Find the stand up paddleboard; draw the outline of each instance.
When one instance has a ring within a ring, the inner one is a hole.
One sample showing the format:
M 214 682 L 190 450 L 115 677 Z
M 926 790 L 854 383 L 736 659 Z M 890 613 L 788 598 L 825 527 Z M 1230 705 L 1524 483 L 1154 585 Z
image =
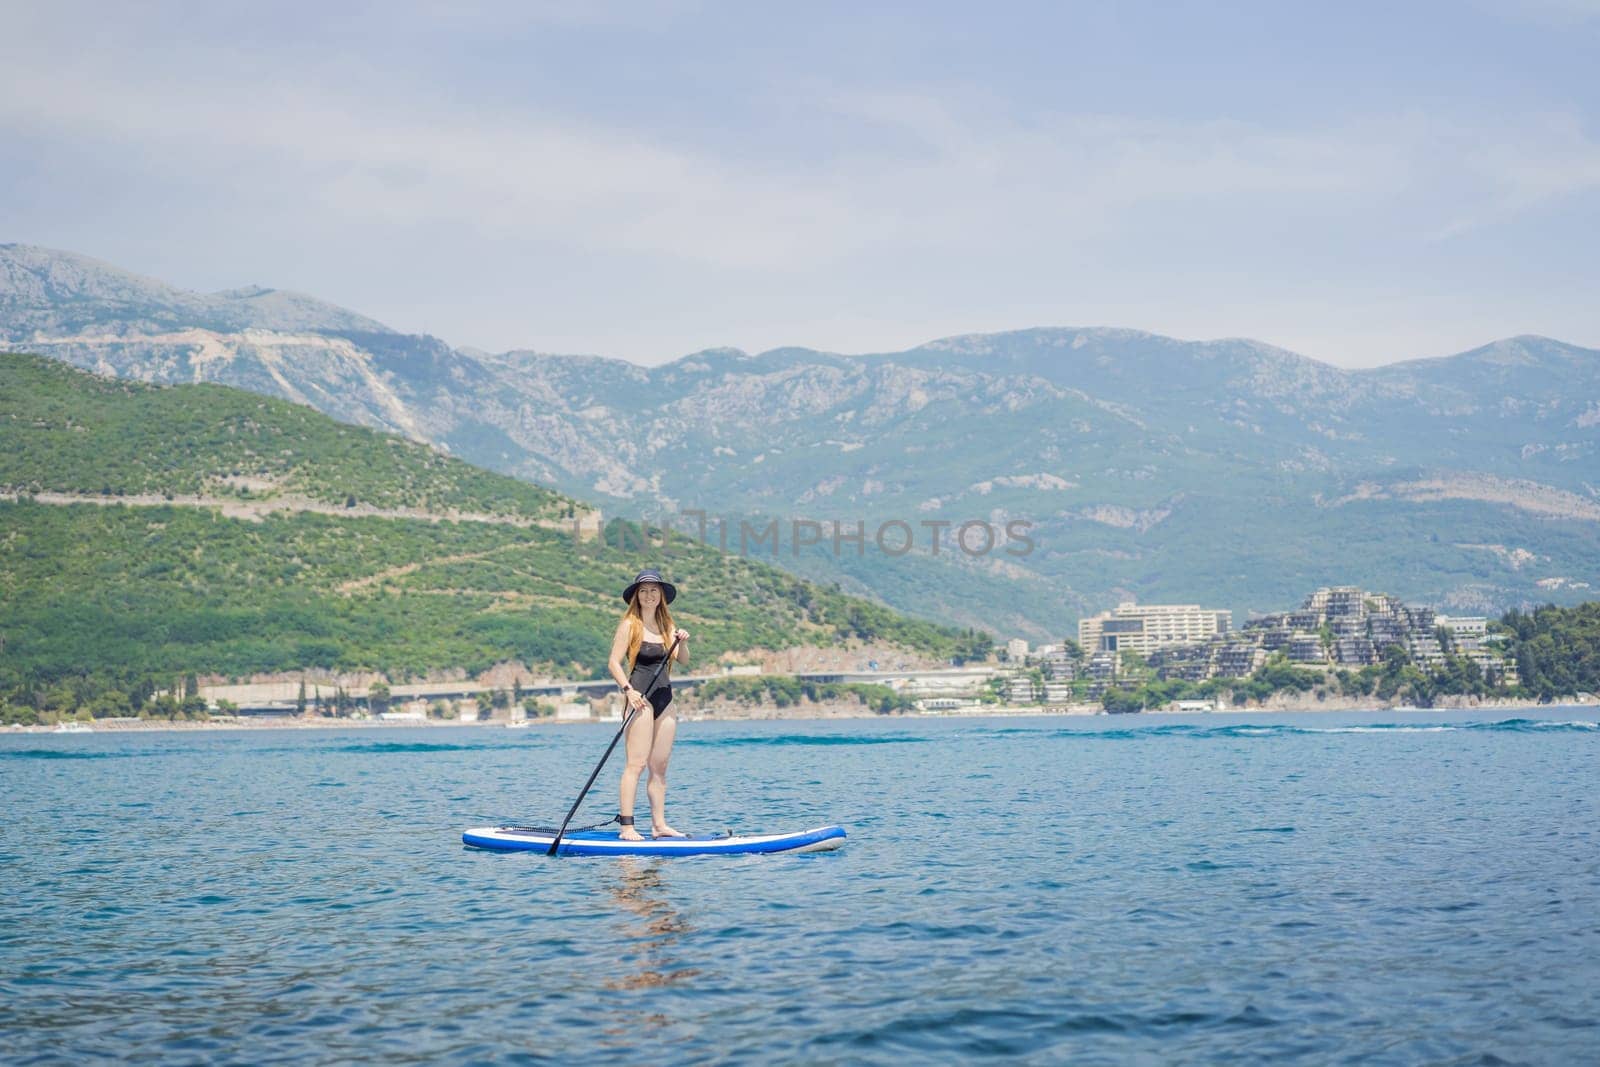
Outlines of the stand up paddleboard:
M 841 826 L 826 826 L 788 834 L 702 836 L 624 841 L 619 838 L 617 829 L 589 829 L 574 831 L 561 836 L 556 854 L 562 856 L 605 856 L 628 855 L 680 856 L 754 854 L 788 852 L 817 852 L 838 849 L 844 842 L 847 833 Z M 474 848 L 504 851 L 548 851 L 558 835 L 550 828 L 503 826 L 470 829 L 462 833 L 463 844 Z

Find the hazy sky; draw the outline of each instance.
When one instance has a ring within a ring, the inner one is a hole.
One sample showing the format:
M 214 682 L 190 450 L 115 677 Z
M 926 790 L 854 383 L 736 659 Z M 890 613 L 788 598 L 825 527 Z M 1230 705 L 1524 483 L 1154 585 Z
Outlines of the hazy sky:
M 892 351 L 946 334 L 1048 325 L 1127 326 L 1191 338 L 1250 336 L 1348 367 L 1452 353 L 1513 333 L 1539 333 L 1600 348 L 1600 0 L 1210 4 L 515 3 L 156 5 L 0 2 L 0 240 L 59 246 L 200 291 L 253 284 L 301 290 L 456 345 L 607 354 L 653 364 L 717 344 L 757 351 L 787 343 L 847 352 Z

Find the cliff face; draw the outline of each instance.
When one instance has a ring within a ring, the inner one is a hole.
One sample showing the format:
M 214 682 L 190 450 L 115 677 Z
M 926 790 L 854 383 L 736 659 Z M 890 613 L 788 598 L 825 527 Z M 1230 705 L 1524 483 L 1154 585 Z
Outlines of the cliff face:
M 1599 584 L 1600 353 L 1544 338 L 1515 337 L 1454 357 L 1349 372 L 1250 340 L 1187 342 L 1124 329 L 1038 329 L 950 338 L 898 353 L 851 357 L 790 347 L 755 356 L 718 348 L 651 369 L 594 357 L 459 351 L 434 338 L 407 335 L 306 296 L 265 289 L 193 294 L 76 255 L 0 245 L 0 342 L 88 368 L 151 381 L 218 381 L 306 403 L 334 416 L 434 443 L 472 461 L 693 532 L 682 511 L 701 510 L 736 534 L 741 519 L 866 523 L 867 553 L 780 544 L 773 562 L 916 612 L 1036 636 L 1059 635 L 1074 617 L 1121 599 L 1203 601 L 1241 613 L 1281 606 L 1319 583 L 1355 582 L 1452 609 L 1490 610 L 1536 600 L 1581 598 Z M 1032 522 L 1028 554 L 964 554 L 949 538 L 961 522 Z M 919 534 L 905 556 L 875 550 L 872 531 L 899 519 Z M 928 523 L 952 523 L 936 547 Z

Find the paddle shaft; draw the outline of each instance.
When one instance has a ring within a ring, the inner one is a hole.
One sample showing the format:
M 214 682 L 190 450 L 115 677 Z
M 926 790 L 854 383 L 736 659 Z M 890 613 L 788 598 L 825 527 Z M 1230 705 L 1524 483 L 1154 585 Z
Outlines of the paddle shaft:
M 561 825 L 547 852 L 547 856 L 555 856 L 566 829 L 612 753 L 637 713 L 637 709 L 630 708 L 621 726 L 607 748 L 602 758 L 594 769 Z M 644 690 L 645 695 L 653 690 L 661 673 L 671 661 L 680 641 L 676 634 L 674 640 L 669 648 L 665 657 L 656 668 Z

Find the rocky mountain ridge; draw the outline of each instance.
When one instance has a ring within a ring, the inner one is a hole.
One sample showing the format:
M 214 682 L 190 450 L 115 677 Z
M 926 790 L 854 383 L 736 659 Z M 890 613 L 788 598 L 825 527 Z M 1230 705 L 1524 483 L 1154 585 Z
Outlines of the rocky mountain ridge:
M 1248 339 L 1190 342 L 1124 329 L 1035 329 L 940 339 L 904 352 L 853 356 L 790 347 L 753 355 L 716 348 L 650 368 L 598 357 L 460 351 L 434 338 L 406 335 L 308 297 L 257 290 L 192 295 L 67 253 L 0 245 L 0 342 L 93 369 L 151 381 L 219 381 L 308 404 L 343 420 L 390 430 L 618 511 L 693 530 L 684 513 L 701 512 L 725 531 L 773 520 L 936 528 L 908 554 L 831 552 L 832 545 L 778 546 L 770 561 L 917 613 L 1042 637 L 1063 632 L 1077 616 L 1125 599 L 1203 601 L 1240 612 L 1278 606 L 1311 584 L 1352 581 L 1446 608 L 1488 610 L 1583 593 L 1600 583 L 1595 478 L 1600 427 L 1600 353 L 1536 336 L 1506 339 L 1457 356 L 1350 372 Z M 952 536 L 963 521 L 1001 528 L 1015 519 L 1031 523 L 1034 550 L 1025 557 L 962 552 Z
M 208 330 L 339 331 L 393 333 L 385 325 L 304 294 L 255 286 L 207 294 L 193 293 L 78 254 L 18 244 L 0 244 L 0 316 L 9 338 L 19 339 L 30 331 L 51 339 L 89 328 L 133 332 L 199 328 Z

